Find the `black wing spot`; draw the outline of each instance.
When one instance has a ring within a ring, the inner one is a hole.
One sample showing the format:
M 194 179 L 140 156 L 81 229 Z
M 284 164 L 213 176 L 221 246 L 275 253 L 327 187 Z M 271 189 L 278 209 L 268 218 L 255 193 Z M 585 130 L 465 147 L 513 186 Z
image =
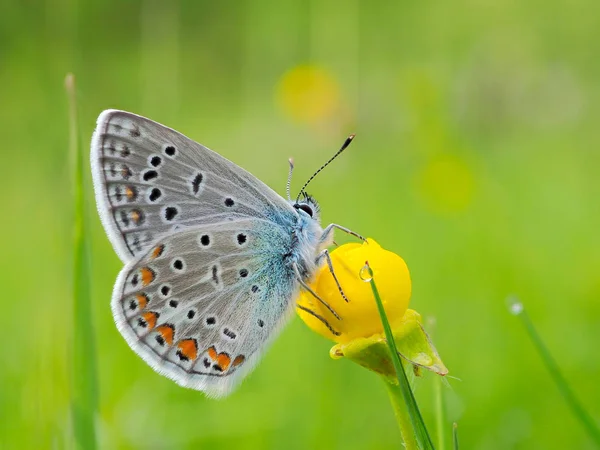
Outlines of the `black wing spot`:
M 251 289 L 252 292 L 254 293 L 258 292 L 259 288 L 257 285 L 253 285 Z
M 143 180 L 146 181 L 150 181 L 158 177 L 158 172 L 155 170 L 148 170 L 144 172 L 143 176 Z
M 149 200 L 152 202 L 154 202 L 159 199 L 162 195 L 162 191 L 158 188 L 153 188 L 150 192 L 149 196 Z
M 134 287 L 138 285 L 139 281 L 139 277 L 137 273 L 134 273 L 133 277 L 132 275 L 131 283 Z
M 165 208 L 165 218 L 167 221 L 171 221 L 176 217 L 179 212 L 177 208 L 173 206 L 170 206 Z
M 120 186 L 117 185 L 115 188 L 115 192 L 114 193 L 115 197 L 118 202 L 121 202 L 123 197 L 122 191 Z
M 203 360 L 203 364 L 205 368 L 209 368 L 211 365 L 210 360 L 209 362 L 208 358 L 204 358 Z
M 183 268 L 183 261 L 179 259 L 176 259 L 173 263 L 173 268 L 177 270 L 182 270 Z
M 120 213 L 121 221 L 125 227 L 128 227 L 130 223 L 129 218 L 126 211 L 125 210 L 121 210 Z
M 228 197 L 229 198 L 226 198 L 224 202 L 225 206 L 230 207 L 234 206 L 235 203 L 233 199 Z
M 247 240 L 247 236 L 245 234 L 241 233 L 240 232 L 237 236 L 237 241 L 239 245 L 243 245 Z
M 189 310 L 187 314 L 188 319 L 193 319 L 195 316 L 196 312 L 193 310 Z
M 131 300 L 129 304 L 129 309 L 133 311 L 137 309 L 137 302 L 135 300 Z
M 207 318 L 206 319 L 206 324 L 209 325 L 215 325 L 216 323 L 216 318 L 212 316 Z
M 137 251 L 141 251 L 142 249 L 141 243 L 140 242 L 140 238 L 139 234 L 135 234 L 134 237 L 133 241 L 133 245 L 136 249 Z
M 237 336 L 234 332 L 227 328 L 224 328 L 223 330 L 223 334 L 233 340 L 236 339 Z
M 164 346 L 165 342 L 164 338 L 160 335 L 156 335 L 156 337 L 155 338 L 159 345 Z
M 217 364 L 214 364 L 213 367 L 214 370 L 219 372 L 223 372 L 223 370 L 221 366 Z
M 158 167 L 162 162 L 162 158 L 159 156 L 152 156 L 150 160 L 150 165 L 154 167 Z
M 174 146 L 170 145 L 166 147 L 164 151 L 166 155 L 171 156 L 169 157 L 174 157 L 176 153 L 176 149 Z
M 200 185 L 202 183 L 203 179 L 203 176 L 200 172 L 199 174 L 198 172 L 192 181 L 192 189 L 194 194 L 197 195 L 199 191 Z
M 147 326 L 147 324 L 145 320 L 141 317 L 139 318 L 138 319 L 138 325 L 143 328 L 146 328 Z
M 131 153 L 131 152 L 128 146 L 124 144 L 123 143 L 123 147 L 121 151 L 121 155 L 123 158 L 127 158 Z
M 178 306 L 178 301 L 174 300 L 170 300 L 169 305 L 170 307 L 175 308 Z
M 258 319 L 258 326 L 262 328 L 264 325 L 264 321 L 262 319 Z
M 207 235 L 202 235 L 200 239 L 200 241 L 203 246 L 207 246 L 210 245 L 210 237 Z
M 212 268 L 212 280 L 216 283 L 214 284 L 219 284 L 218 272 L 218 268 L 215 264 Z
M 133 137 L 140 137 L 141 135 L 141 133 L 139 129 L 135 124 L 134 126 L 130 131 L 130 135 Z
M 248 270 L 246 269 L 241 269 L 239 272 L 240 277 L 244 278 L 248 276 Z
M 168 296 L 171 290 L 171 288 L 167 285 L 163 285 L 160 289 L 161 294 L 166 297 L 167 296 Z

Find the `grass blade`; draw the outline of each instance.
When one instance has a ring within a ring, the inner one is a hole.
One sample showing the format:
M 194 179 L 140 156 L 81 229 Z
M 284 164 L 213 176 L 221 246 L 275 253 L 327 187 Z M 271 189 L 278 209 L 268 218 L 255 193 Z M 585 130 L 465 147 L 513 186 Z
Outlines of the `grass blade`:
M 600 448 L 600 430 L 590 415 L 578 399 L 567 381 L 562 374 L 558 365 L 545 345 L 541 337 L 537 332 L 530 318 L 526 312 L 522 303 L 516 299 L 509 298 L 511 313 L 519 317 L 527 332 L 529 337 L 547 369 L 551 377 L 557 386 L 571 410 L 573 414 L 579 421 L 595 444 Z
M 425 425 L 408 380 L 398 353 L 393 335 L 378 291 L 373 276 L 373 272 L 367 261 L 364 267 L 361 271 L 361 278 L 370 283 L 384 329 L 386 340 L 390 350 L 392 360 L 398 379 L 400 391 L 409 415 L 412 426 L 420 448 L 427 450 L 434 449 L 433 444 Z
M 457 423 L 454 423 L 453 426 L 453 433 L 452 431 L 453 437 L 453 450 L 458 450 L 459 448 L 458 435 L 457 430 L 458 426 Z
M 73 255 L 73 336 L 72 359 L 72 394 L 71 402 L 74 437 L 76 448 L 94 450 L 96 446 L 95 420 L 97 405 L 97 381 L 95 348 L 92 319 L 90 287 L 91 273 L 90 267 L 89 234 L 85 211 L 84 186 L 84 159 L 81 151 L 78 124 L 75 82 L 73 74 L 68 74 L 65 83 L 69 107 L 69 147 L 72 163 L 73 200 L 74 204 Z

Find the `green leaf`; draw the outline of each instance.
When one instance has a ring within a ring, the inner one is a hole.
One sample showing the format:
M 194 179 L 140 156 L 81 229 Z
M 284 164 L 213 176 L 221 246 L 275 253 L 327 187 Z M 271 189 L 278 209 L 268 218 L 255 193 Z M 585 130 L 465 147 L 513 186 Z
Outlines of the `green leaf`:
M 423 368 L 434 372 L 440 375 L 446 375 L 448 370 L 443 363 L 422 325 L 421 315 L 409 308 L 400 322 L 396 323 L 392 331 L 398 354 L 407 362 L 418 368 Z M 335 345 L 330 352 L 332 358 L 337 359 L 343 357 L 350 359 L 358 364 L 383 376 L 391 383 L 398 384 L 398 380 L 386 338 L 382 333 L 366 338 L 358 338 L 347 343 Z

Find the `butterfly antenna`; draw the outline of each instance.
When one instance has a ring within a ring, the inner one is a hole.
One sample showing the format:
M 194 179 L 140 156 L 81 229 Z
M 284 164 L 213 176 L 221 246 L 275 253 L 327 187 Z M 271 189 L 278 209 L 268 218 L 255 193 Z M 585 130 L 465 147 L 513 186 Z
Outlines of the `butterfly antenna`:
M 286 185 L 286 191 L 288 200 L 292 201 L 291 200 L 290 190 L 292 175 L 294 167 L 294 163 L 292 158 L 289 158 L 289 170 L 288 177 Z
M 311 176 L 303 186 L 297 196 L 296 201 L 297 202 L 305 189 L 309 184 L 316 176 L 320 172 L 327 166 L 343 152 L 350 144 L 353 140 L 356 134 L 351 134 L 345 141 L 340 149 L 324 164 Z

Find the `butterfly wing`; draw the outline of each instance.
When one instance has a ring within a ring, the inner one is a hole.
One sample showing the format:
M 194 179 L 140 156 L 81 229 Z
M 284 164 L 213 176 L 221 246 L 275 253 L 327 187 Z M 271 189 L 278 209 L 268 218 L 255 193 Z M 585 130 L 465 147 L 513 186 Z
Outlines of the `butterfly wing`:
M 298 285 L 292 273 L 285 264 L 280 249 L 292 246 L 290 235 L 281 228 L 263 219 L 238 219 L 218 224 L 202 225 L 183 230 L 163 238 L 136 259 L 125 266 L 118 278 L 113 295 L 112 308 L 119 329 L 133 350 L 158 372 L 167 376 L 183 386 L 203 391 L 214 398 L 228 394 L 232 389 L 258 361 L 261 353 L 293 312 Z
M 189 226 L 252 217 L 270 220 L 279 223 L 291 223 L 294 216 L 293 208 L 280 196 L 254 176 L 216 153 L 169 128 L 143 117 L 123 111 L 107 110 L 99 116 L 92 143 L 91 159 L 94 184 L 98 209 L 103 225 L 119 257 L 125 262 L 145 252 L 154 242 L 167 233 Z

